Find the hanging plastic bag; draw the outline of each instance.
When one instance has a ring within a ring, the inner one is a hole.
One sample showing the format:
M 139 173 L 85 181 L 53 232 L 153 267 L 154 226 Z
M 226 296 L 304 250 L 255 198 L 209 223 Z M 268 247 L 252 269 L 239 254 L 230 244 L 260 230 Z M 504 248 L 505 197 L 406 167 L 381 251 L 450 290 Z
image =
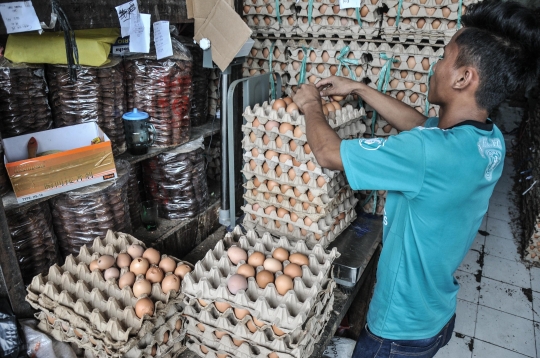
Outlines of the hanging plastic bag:
M 21 330 L 19 329 L 16 317 L 13 312 L 9 303 L 6 299 L 0 299 L 0 357 L 11 358 L 16 358 L 24 347 L 24 341 L 21 336 Z

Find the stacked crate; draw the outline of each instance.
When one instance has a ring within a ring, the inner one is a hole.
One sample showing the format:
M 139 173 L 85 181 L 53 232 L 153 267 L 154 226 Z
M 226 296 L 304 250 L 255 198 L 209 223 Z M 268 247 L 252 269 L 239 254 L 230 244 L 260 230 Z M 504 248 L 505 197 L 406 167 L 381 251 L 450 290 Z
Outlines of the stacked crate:
M 294 243 L 285 238 L 275 239 L 267 233 L 260 237 L 253 230 L 244 235 L 237 226 L 233 232 L 228 234 L 200 261 L 195 265 L 195 269 L 184 278 L 182 290 L 186 295 L 185 317 L 188 338 L 187 346 L 201 357 L 241 357 L 300 358 L 310 356 L 317 341 L 320 337 L 332 311 L 335 283 L 330 275 L 333 261 L 338 255 L 335 248 L 328 253 L 319 244 L 310 249 L 302 241 Z M 230 282 L 246 265 L 251 267 L 253 276 L 246 277 L 247 283 L 242 290 L 232 293 Z M 270 276 L 275 276 L 276 283 L 270 282 L 262 289 L 259 274 L 267 269 L 266 261 L 277 261 L 280 268 Z M 287 275 L 289 265 L 302 269 L 294 278 L 293 285 L 284 289 L 278 282 L 280 276 Z M 251 266 L 252 258 L 258 255 L 264 260 L 263 264 L 256 267 Z M 243 252 L 241 260 L 229 253 L 233 250 Z M 278 252 L 285 253 L 280 260 L 274 259 Z

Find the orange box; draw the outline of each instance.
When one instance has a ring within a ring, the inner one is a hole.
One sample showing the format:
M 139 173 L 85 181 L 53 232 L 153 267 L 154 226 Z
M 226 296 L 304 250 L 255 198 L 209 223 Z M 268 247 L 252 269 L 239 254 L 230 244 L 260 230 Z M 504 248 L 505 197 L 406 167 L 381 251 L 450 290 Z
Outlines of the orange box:
M 110 140 L 97 125 L 94 121 L 87 123 L 28 134 L 11 138 L 3 139 L 6 168 L 18 202 L 21 203 L 109 180 L 117 179 L 117 175 Z M 27 142 L 33 137 L 36 139 L 38 144 L 37 154 L 52 151 L 61 151 L 28 160 Z M 91 141 L 98 136 L 103 142 L 91 146 Z

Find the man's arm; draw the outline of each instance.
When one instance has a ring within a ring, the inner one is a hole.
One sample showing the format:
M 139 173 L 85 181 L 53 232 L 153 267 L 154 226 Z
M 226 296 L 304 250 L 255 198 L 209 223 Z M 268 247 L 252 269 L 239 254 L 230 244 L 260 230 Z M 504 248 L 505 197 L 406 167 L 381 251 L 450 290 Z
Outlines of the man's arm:
M 374 109 L 391 125 L 400 131 L 405 131 L 423 125 L 427 119 L 426 117 L 408 105 L 396 99 L 382 93 L 372 88 L 361 82 L 357 82 L 346 78 L 334 76 L 320 81 L 316 84 L 321 96 L 331 96 L 335 95 L 342 96 L 346 96 L 349 94 L 357 94 L 368 104 Z

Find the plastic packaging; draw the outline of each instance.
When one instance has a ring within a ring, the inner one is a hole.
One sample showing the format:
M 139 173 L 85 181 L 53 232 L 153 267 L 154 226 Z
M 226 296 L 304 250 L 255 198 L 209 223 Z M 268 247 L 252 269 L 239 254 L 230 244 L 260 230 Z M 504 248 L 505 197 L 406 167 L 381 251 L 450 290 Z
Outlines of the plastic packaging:
M 154 53 L 143 55 L 139 54 L 125 58 L 127 101 L 128 112 L 135 108 L 150 114 L 150 121 L 156 129 L 155 147 L 163 147 L 179 145 L 188 141 L 190 136 L 190 104 L 192 89 L 192 71 L 193 61 L 189 50 L 177 40 L 172 38 L 174 55 L 157 61 Z
M 9 358 L 17 358 L 22 349 L 23 352 L 25 348 L 24 340 L 22 338 L 22 333 L 18 325 L 16 316 L 15 316 L 7 299 L 0 298 L 0 357 Z
M 29 358 L 48 358 L 52 357 L 73 358 L 77 358 L 77 357 L 72 347 L 66 343 L 58 341 L 39 331 L 36 328 L 38 321 L 31 319 L 20 320 L 26 340 L 27 346 L 28 347 L 26 352 Z
M 221 178 L 221 141 L 218 136 L 214 136 L 206 138 L 205 143 L 206 150 L 205 151 L 207 174 L 207 178 L 209 181 L 220 182 Z
M 92 243 L 97 236 L 104 237 L 109 229 L 128 233 L 132 231 L 128 199 L 129 163 L 121 160 L 116 162 L 118 177 L 117 181 L 109 181 L 64 193 L 50 199 L 54 228 L 58 241 L 61 253 L 65 257 L 71 254 L 77 254 L 81 246 Z
M 33 132 L 46 130 L 51 128 L 53 123 L 47 96 L 48 89 L 45 79 L 45 74 L 43 65 L 13 64 L 6 60 L 0 57 L 0 130 L 2 137 L 7 138 Z
M 109 64 L 99 67 L 80 67 L 77 71 L 77 79 L 76 83 L 70 83 L 66 66 L 61 65 L 47 66 L 47 73 L 51 94 L 51 102 L 55 126 L 59 127 L 95 121 L 110 139 L 112 143 L 113 153 L 117 155 L 127 151 L 122 115 L 126 112 L 126 96 L 124 84 L 124 70 L 122 62 L 114 57 Z
M 140 171 L 141 163 L 136 163 L 129 166 L 129 177 L 128 186 L 129 188 L 127 193 L 128 197 L 130 217 L 131 221 L 132 229 L 135 230 L 142 225 L 141 214 L 141 199 L 139 187 L 139 179 L 137 173 L 138 167 Z
M 208 188 L 205 167 L 203 138 L 202 137 L 185 145 L 142 162 L 143 170 L 143 177 L 147 199 L 158 201 L 159 216 L 168 219 L 182 219 L 194 217 L 206 208 L 208 201 Z
M 208 122 L 208 81 L 211 69 L 205 68 L 202 66 L 203 60 L 203 52 L 199 45 L 195 44 L 192 38 L 178 36 L 174 38 L 179 40 L 182 44 L 188 48 L 193 58 L 192 83 L 193 90 L 191 100 L 191 108 L 190 112 L 191 124 L 193 126 L 199 126 Z
M 4 158 L 4 152 L 1 137 L 0 139 L 0 196 L 4 196 L 10 192 L 12 188 L 10 179 L 9 178 L 7 171 L 5 167 Z
M 6 212 L 6 216 L 12 240 L 19 264 L 20 270 L 22 274 L 24 283 L 29 284 L 34 276 L 41 273 L 46 273 L 51 265 L 58 263 L 59 259 L 56 236 L 53 230 L 52 219 L 49 207 L 46 202 L 43 202 Z

